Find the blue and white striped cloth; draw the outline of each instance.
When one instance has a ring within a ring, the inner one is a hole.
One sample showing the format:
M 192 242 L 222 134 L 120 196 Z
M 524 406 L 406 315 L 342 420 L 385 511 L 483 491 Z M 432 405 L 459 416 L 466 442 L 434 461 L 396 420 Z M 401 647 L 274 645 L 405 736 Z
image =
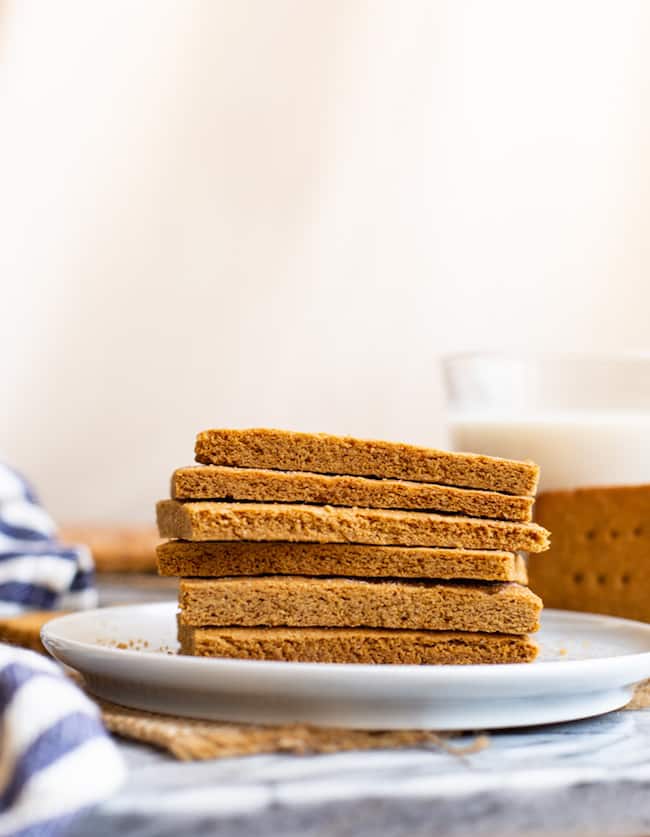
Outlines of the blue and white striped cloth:
M 5 837 L 63 837 L 75 816 L 111 795 L 124 780 L 125 769 L 119 753 L 103 728 L 98 709 L 54 663 L 33 652 L 0 645 L 0 713 L 1 735 L 0 760 L 0 836 Z
M 124 767 L 116 747 L 104 730 L 98 709 L 62 671 L 58 665 L 35 653 L 0 644 L 0 837 L 56 837 L 64 834 L 73 818 L 89 806 L 109 796 L 124 779 Z M 95 606 L 97 599 L 93 578 L 93 562 L 87 546 L 65 546 L 57 541 L 55 523 L 40 505 L 31 487 L 17 472 L 0 462 L 0 614 L 5 615 L 32 609 L 75 609 Z
M 0 601 L 3 614 L 28 609 L 77 609 L 96 606 L 97 596 L 94 586 L 92 557 L 87 547 L 81 545 L 67 546 L 57 542 L 55 523 L 39 503 L 31 487 L 16 471 L 0 462 Z

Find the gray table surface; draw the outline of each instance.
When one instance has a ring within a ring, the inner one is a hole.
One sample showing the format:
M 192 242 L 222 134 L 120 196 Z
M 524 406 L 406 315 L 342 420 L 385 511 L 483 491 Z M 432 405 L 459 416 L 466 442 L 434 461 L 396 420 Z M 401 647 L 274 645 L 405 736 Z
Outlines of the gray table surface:
M 129 780 L 113 798 L 79 818 L 69 832 L 70 837 L 177 835 L 271 836 L 380 835 L 419 837 L 423 835 L 650 835 L 650 710 L 613 712 L 594 719 L 543 727 L 492 732 L 486 749 L 463 757 L 432 747 L 409 750 L 310 756 L 269 755 L 184 764 L 147 746 L 120 741 L 118 745 L 129 768 Z M 175 583 L 161 579 L 126 579 L 119 577 L 102 580 L 101 599 L 105 604 L 168 599 L 175 597 Z

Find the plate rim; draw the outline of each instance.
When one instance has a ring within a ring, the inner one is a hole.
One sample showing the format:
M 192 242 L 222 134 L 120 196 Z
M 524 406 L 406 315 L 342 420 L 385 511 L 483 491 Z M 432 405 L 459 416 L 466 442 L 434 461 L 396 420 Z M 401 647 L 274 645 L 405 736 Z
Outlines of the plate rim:
M 390 664 L 301 662 L 274 660 L 252 660 L 233 658 L 215 658 L 165 654 L 147 649 L 109 647 L 101 644 L 56 636 L 56 628 L 62 624 L 127 610 L 163 610 L 178 606 L 176 600 L 117 605 L 64 614 L 47 622 L 40 630 L 41 640 L 50 655 L 63 662 L 53 648 L 59 643 L 79 652 L 95 654 L 107 660 L 119 653 L 119 659 L 137 660 L 148 666 L 157 664 L 167 656 L 173 656 L 175 666 L 194 668 L 198 665 L 260 675 L 296 675 L 297 669 L 301 672 L 337 673 L 337 677 L 352 678 L 361 674 L 377 679 L 398 668 L 401 678 L 440 679 L 444 676 L 456 682 L 473 679 L 479 672 L 489 680 L 502 678 L 508 674 L 525 671 L 528 679 L 545 679 L 570 666 L 573 675 L 582 671 L 586 674 L 595 667 L 601 669 L 603 665 L 629 664 L 633 661 L 647 660 L 650 671 L 650 623 L 597 613 L 545 608 L 542 614 L 551 614 L 556 618 L 567 617 L 604 622 L 613 626 L 632 627 L 648 635 L 648 650 L 576 660 L 542 660 L 529 665 L 514 663 L 481 664 L 401 665 Z M 636 678 L 629 683 L 639 682 L 644 678 Z

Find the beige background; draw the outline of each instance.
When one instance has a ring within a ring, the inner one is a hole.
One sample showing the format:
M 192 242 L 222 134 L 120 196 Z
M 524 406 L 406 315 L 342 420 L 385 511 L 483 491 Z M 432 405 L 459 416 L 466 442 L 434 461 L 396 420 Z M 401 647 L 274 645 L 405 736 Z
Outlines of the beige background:
M 173 467 L 191 461 L 194 431 L 210 425 L 272 425 L 445 443 L 437 359 L 441 353 L 478 348 L 617 350 L 649 349 L 650 4 L 641 0 L 523 2 L 303 0 L 6 2 L 0 2 L 0 279 L 2 286 L 0 454 L 32 476 L 54 513 L 65 519 L 148 519 Z

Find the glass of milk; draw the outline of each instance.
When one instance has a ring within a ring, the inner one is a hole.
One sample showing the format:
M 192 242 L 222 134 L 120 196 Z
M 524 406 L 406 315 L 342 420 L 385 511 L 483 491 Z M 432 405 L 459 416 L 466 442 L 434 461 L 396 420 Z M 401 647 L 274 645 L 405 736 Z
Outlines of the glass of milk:
M 650 483 L 650 355 L 618 356 L 466 354 L 447 357 L 443 362 L 452 444 L 455 449 L 515 459 L 531 459 L 541 465 L 540 490 L 566 489 L 582 486 Z

